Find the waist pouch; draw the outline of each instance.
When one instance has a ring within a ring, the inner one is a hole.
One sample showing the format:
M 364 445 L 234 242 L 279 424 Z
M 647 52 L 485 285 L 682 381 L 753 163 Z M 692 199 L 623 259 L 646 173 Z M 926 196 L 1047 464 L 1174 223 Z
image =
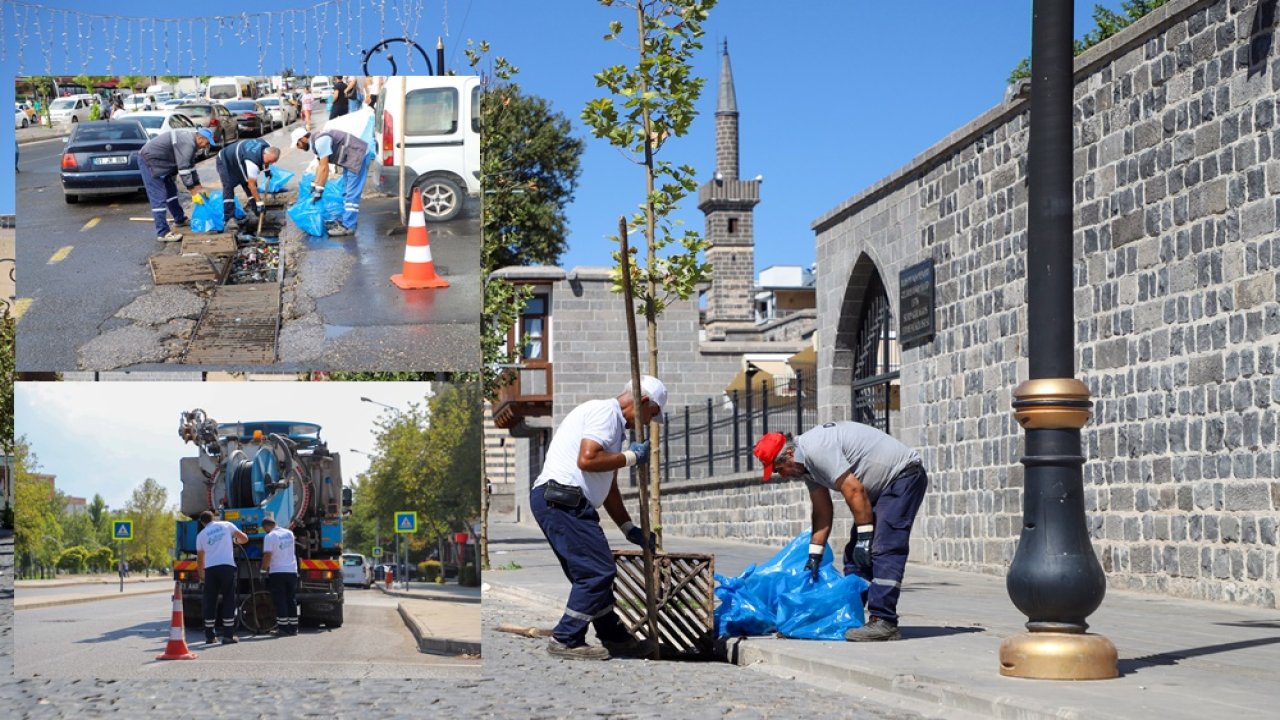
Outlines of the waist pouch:
M 552 480 L 547 482 L 544 489 L 544 498 L 548 504 L 574 510 L 584 501 L 583 490 L 578 486 L 562 484 Z

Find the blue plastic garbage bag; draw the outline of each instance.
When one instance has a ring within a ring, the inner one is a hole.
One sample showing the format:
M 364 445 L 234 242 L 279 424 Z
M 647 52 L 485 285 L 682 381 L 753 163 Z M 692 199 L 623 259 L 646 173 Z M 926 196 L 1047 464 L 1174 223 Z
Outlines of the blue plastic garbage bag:
M 290 207 L 287 214 L 304 233 L 317 237 L 327 237 L 321 204 L 312 201 L 308 196 L 304 196 Z
M 808 560 L 809 530 L 795 538 L 775 556 L 761 565 L 752 565 L 736 578 L 717 577 L 716 597 L 720 601 L 715 613 L 718 636 L 723 637 L 780 633 L 787 637 L 826 640 L 843 640 L 845 630 L 861 626 L 864 621 L 861 594 L 869 584 L 855 576 L 843 577 L 832 566 L 832 551 L 826 547 L 816 584 L 804 567 Z
M 344 180 L 340 177 L 328 179 L 322 194 L 321 203 L 324 222 L 331 222 L 340 218 L 343 213 L 344 205 Z M 315 174 L 310 171 L 301 175 L 299 187 L 299 198 L 310 196 L 314 182 Z
M 273 169 L 271 177 L 267 182 L 266 189 L 266 193 L 277 193 L 285 191 L 288 183 L 294 177 L 295 173 L 282 169 Z
M 223 218 L 223 194 L 219 191 L 207 192 L 203 203 L 193 205 L 190 220 L 190 225 L 192 232 L 222 232 L 225 228 L 225 222 Z M 238 198 L 235 198 L 234 215 L 237 220 L 245 218 L 245 213 Z
M 306 172 L 301 177 L 299 181 L 299 197 L 306 196 L 310 194 L 314 182 L 315 174 L 314 172 Z

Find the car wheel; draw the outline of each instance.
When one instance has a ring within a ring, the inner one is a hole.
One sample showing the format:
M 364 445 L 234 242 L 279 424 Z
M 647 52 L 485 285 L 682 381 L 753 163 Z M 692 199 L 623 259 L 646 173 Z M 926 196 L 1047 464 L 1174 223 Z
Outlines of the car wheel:
M 460 187 L 450 179 L 443 177 L 432 177 L 416 184 L 421 190 L 422 202 L 426 220 L 436 222 L 445 222 L 453 219 L 463 210 L 464 196 Z
M 75 204 L 79 202 L 80 198 L 78 195 L 64 194 L 64 199 L 65 203 L 70 204 Z
M 78 117 L 72 114 L 71 119 L 71 123 L 78 123 Z
M 22 129 L 26 129 L 29 125 L 28 121 L 24 118 L 21 122 L 21 127 Z

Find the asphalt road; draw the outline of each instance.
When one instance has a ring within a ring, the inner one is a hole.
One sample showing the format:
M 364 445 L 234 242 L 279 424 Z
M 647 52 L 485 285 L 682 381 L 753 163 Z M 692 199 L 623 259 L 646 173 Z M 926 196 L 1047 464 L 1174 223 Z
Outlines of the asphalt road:
M 345 622 L 340 629 L 303 628 L 298 637 L 251 636 L 242 631 L 240 644 L 205 646 L 202 630 L 187 630 L 187 646 L 200 656 L 194 661 L 155 661 L 155 656 L 164 652 L 169 632 L 171 599 L 164 594 L 105 599 L 93 602 L 17 611 L 15 621 L 16 677 L 130 679 L 252 679 L 271 678 L 282 681 L 313 679 L 431 678 L 456 681 L 478 676 L 479 661 L 422 654 L 396 611 L 396 599 L 377 592 L 348 588 L 345 597 Z
M 479 364 L 480 244 L 478 209 L 472 206 L 457 220 L 428 226 L 437 271 L 452 284 L 447 289 L 400 292 L 388 279 L 402 270 L 405 240 L 393 198 L 365 198 L 357 235 L 348 239 L 305 239 L 297 266 L 313 299 L 314 312 L 300 322 L 285 321 L 275 370 L 475 370 Z M 97 337 L 131 326 L 131 321 L 115 316 L 122 307 L 155 290 L 146 259 L 162 250 L 150 221 L 129 220 L 151 215 L 144 193 L 83 199 L 76 205 L 65 204 L 59 178 L 59 161 L 63 145 L 61 139 L 23 144 L 16 189 L 18 260 L 23 269 L 16 288 L 18 314 L 17 365 L 23 371 L 118 370 L 109 360 L 87 357 L 83 368 L 77 350 Z M 309 157 L 288 147 L 288 127 L 265 136 L 270 143 L 285 148 L 280 166 L 300 170 Z M 206 187 L 219 187 L 212 159 L 197 166 Z M 185 369 L 171 364 L 141 364 L 132 369 Z
M 79 596 L 88 595 L 100 595 L 107 596 L 121 594 L 119 582 L 101 583 L 94 583 L 79 583 L 72 585 L 37 587 L 29 587 L 25 586 L 16 588 L 16 598 L 23 600 L 38 598 L 43 599 L 61 596 L 75 595 Z M 136 582 L 131 578 L 124 585 L 127 592 L 151 591 L 160 592 L 172 592 L 173 586 L 173 581 L 166 581 Z

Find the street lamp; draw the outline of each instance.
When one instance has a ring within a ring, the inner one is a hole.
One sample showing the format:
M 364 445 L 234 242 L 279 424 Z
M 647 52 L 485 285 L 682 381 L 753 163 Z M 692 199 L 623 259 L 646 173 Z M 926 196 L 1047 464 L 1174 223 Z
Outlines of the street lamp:
M 1102 604 L 1107 580 L 1092 548 L 1085 522 L 1080 431 L 1090 416 L 1089 389 L 1074 377 L 1072 150 L 1073 146 L 1073 0 L 1034 0 L 1030 129 L 1028 148 L 1027 309 L 1029 378 L 1015 390 L 1013 406 L 1018 423 L 1026 430 L 1023 499 L 1024 518 L 1019 542 L 1006 581 L 1012 603 L 1028 617 L 1027 632 L 1007 638 L 1000 647 L 1000 673 L 1007 676 L 1046 679 L 1104 679 L 1118 676 L 1116 647 L 1104 636 L 1087 633 L 1086 618 Z
M 361 401 L 381 406 L 389 409 L 399 414 L 403 414 L 403 412 L 400 408 L 390 405 L 373 400 L 367 397 L 360 397 Z

